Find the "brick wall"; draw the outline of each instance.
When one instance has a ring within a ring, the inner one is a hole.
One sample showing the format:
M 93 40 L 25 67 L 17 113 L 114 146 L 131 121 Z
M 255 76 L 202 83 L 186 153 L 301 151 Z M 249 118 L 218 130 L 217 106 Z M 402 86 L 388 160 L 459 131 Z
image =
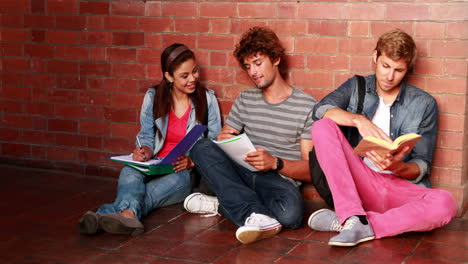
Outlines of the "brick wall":
M 371 52 L 379 35 L 388 30 L 397 27 L 405 30 L 414 37 L 419 48 L 419 55 L 414 74 L 409 78 L 409 82 L 433 94 L 440 105 L 440 125 L 432 176 L 432 180 L 436 187 L 448 190 L 455 196 L 461 209 L 467 205 L 468 125 L 467 59 L 468 49 L 468 3 L 461 1 L 410 1 L 353 0 L 307 1 L 251 0 L 241 1 L 226 0 L 120 1 L 101 0 L 91 1 L 69 0 L 1 0 L 0 5 L 1 32 L 0 143 L 0 162 L 65 170 L 105 177 L 117 177 L 119 165 L 107 160 L 110 155 L 129 152 L 133 147 L 134 136 L 139 129 L 138 116 L 143 94 L 148 87 L 158 83 L 161 77 L 159 59 L 163 48 L 175 42 L 184 43 L 195 50 L 202 68 L 204 84 L 217 92 L 223 113 L 227 114 L 234 99 L 240 91 L 253 86 L 247 76 L 240 70 L 231 53 L 241 33 L 253 25 L 267 25 L 276 31 L 287 48 L 290 69 L 289 83 L 320 99 L 352 75 L 372 73 Z

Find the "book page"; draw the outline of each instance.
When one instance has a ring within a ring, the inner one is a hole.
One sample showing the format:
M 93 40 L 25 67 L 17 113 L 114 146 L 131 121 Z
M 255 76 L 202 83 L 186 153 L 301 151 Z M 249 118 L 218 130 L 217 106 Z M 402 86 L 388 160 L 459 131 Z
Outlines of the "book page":
M 130 154 L 128 155 L 115 156 L 109 158 L 112 160 L 119 161 L 122 161 L 128 163 L 146 166 L 155 165 L 159 164 L 161 161 L 161 159 L 151 159 L 145 162 L 136 161 L 132 159 L 133 154 Z
M 259 171 L 257 169 L 245 161 L 244 160 L 247 153 L 257 151 L 246 134 L 242 134 L 223 141 L 217 141 L 213 140 L 213 142 L 217 144 L 230 158 L 239 164 L 248 169 L 252 171 Z

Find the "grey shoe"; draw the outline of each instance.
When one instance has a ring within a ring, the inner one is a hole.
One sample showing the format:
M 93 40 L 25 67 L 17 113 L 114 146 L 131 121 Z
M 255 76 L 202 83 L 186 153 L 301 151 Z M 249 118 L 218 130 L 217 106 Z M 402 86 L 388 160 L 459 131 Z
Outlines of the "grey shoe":
M 371 240 L 375 238 L 373 230 L 369 222 L 367 225 L 361 223 L 361 222 L 357 216 L 353 216 L 348 218 L 339 234 L 335 236 L 330 239 L 328 244 L 335 246 L 354 246 L 359 243 Z
M 311 214 L 311 215 L 308 220 L 308 226 L 317 231 L 329 231 L 340 232 L 343 228 L 339 222 L 339 220 L 335 212 L 331 210 L 327 209 L 320 209 Z
M 98 229 L 100 229 L 99 222 L 99 216 L 98 214 L 91 211 L 88 211 L 79 219 L 78 224 L 78 229 L 81 234 L 85 234 L 89 235 L 97 233 Z
M 137 236 L 141 235 L 144 231 L 144 227 L 142 223 L 136 218 L 128 218 L 123 216 L 119 214 L 114 213 L 112 214 L 102 214 L 99 218 L 99 223 L 102 228 L 107 232 L 113 234 L 129 234 L 133 236 Z

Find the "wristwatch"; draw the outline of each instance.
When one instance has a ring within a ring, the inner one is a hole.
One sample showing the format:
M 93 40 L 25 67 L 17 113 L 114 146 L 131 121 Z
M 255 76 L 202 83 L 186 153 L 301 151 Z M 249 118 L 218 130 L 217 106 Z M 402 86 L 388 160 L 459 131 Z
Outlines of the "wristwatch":
M 276 167 L 275 171 L 279 171 L 283 168 L 284 164 L 283 160 L 281 158 L 277 157 Z

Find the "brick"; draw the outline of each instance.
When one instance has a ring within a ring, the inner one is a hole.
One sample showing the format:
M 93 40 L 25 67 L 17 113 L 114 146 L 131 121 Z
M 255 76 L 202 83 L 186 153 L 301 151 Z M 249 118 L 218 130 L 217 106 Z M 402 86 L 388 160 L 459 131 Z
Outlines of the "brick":
M 211 52 L 209 56 L 210 60 L 210 61 L 209 65 L 213 66 L 226 66 L 227 64 L 227 60 L 228 54 L 224 52 Z M 206 58 L 208 56 L 202 56 L 198 55 L 198 57 Z M 209 64 L 204 63 L 201 65 L 207 65 Z
M 112 44 L 118 46 L 143 46 L 144 44 L 144 33 L 140 32 L 136 33 L 120 32 L 114 32 L 112 33 L 113 37 L 113 41 Z
M 230 33 L 231 29 L 231 24 L 230 20 L 224 19 L 210 19 L 209 23 L 210 29 L 210 33 L 217 34 L 225 34 Z
M 314 98 L 317 100 L 321 100 L 322 99 L 332 91 L 333 89 L 314 88 L 305 88 L 307 89 L 303 89 L 303 91 L 309 94 Z
M 465 3 L 445 3 L 441 4 L 435 3 L 430 5 L 430 19 L 435 20 L 447 20 L 452 21 L 457 20 L 461 20 L 463 21 L 467 19 L 467 14 L 466 10 L 467 6 Z
M 430 177 L 431 175 L 431 182 L 437 183 L 439 185 L 462 185 L 462 178 L 463 180 L 461 169 L 451 168 L 432 167 Z
M 468 72 L 467 64 L 465 60 L 463 59 L 446 59 L 445 61 L 445 65 L 446 73 L 450 76 L 457 76 L 466 77 Z
M 181 32 L 202 33 L 207 33 L 209 30 L 209 21 L 210 20 L 201 18 L 191 19 L 192 18 L 186 19 L 181 19 L 183 18 L 179 19 L 174 19 L 175 25 L 175 31 L 177 32 Z
M 146 78 L 150 79 L 154 79 L 160 81 L 161 79 L 162 73 L 161 75 L 162 70 L 160 66 L 161 65 L 147 65 L 146 70 Z
M 50 14 L 74 14 L 78 13 L 78 0 L 69 0 L 65 1 L 61 0 L 47 0 L 47 12 Z
M 386 4 L 387 9 L 386 20 L 401 20 L 405 21 L 412 20 L 428 20 L 430 17 L 430 5 L 424 4 Z
M 53 105 L 48 103 L 34 102 L 29 102 L 25 104 L 25 112 L 29 114 L 30 115 L 36 115 L 47 117 L 53 117 L 54 113 L 54 107 Z
M 46 9 L 45 10 L 46 1 L 40 0 L 42 1 L 31 1 L 31 12 L 34 13 L 45 13 Z
M 80 44 L 87 45 L 96 45 L 107 46 L 111 46 L 112 42 L 112 33 L 110 32 L 90 31 L 83 31 L 85 32 L 81 32 L 81 39 Z
M 406 82 L 414 86 L 422 89 L 427 91 L 426 82 L 426 77 L 422 76 L 420 76 L 409 74 L 406 78 Z
M 54 47 L 52 46 L 46 45 L 32 44 L 28 44 L 24 46 L 25 51 L 25 55 L 31 57 L 51 58 L 54 56 Z
M 180 3 L 174 2 L 162 2 L 162 12 L 165 16 L 186 17 L 190 17 L 197 16 L 198 5 L 197 3 L 189 2 L 184 2 Z
M 109 13 L 109 3 L 103 2 L 85 1 L 81 1 L 80 4 L 79 9 L 79 13 L 81 14 L 85 14 L 104 15 L 108 15 Z
M 307 32 L 307 22 L 304 20 L 269 20 L 268 23 L 268 27 L 269 27 L 278 35 L 282 34 L 289 35 L 291 34 L 291 30 L 293 27 L 294 31 L 293 35 L 305 35 Z
M 291 83 L 293 86 L 306 87 L 311 87 L 332 88 L 333 86 L 333 75 L 332 73 L 324 72 L 319 72 L 297 71 L 293 71 L 295 72 L 291 72 Z
M 145 15 L 148 16 L 160 16 L 162 15 L 161 10 L 161 3 L 159 2 L 146 2 L 146 6 Z
M 99 91 L 103 91 L 105 90 L 104 85 L 104 80 L 106 80 L 106 77 L 88 77 L 84 80 L 85 82 L 85 88 L 83 89 L 90 90 Z
M 461 94 L 465 94 L 466 92 L 466 79 L 464 78 L 427 78 L 427 91 L 431 93 L 440 93 Z
M 1 146 L 2 154 L 5 155 L 20 157 L 30 157 L 31 155 L 31 148 L 29 145 L 17 144 L 6 143 L 2 143 Z
M 57 132 L 77 132 L 78 125 L 78 121 L 74 120 L 60 119 L 55 118 L 53 119 L 49 119 L 47 122 L 48 131 Z
M 78 150 L 77 150 L 70 148 L 62 148 L 50 147 L 48 148 L 47 149 L 47 158 L 48 160 L 61 161 L 76 161 L 78 156 Z
M 207 49 L 223 50 L 227 50 L 231 51 L 233 49 L 234 45 L 234 38 L 231 36 L 206 36 L 200 35 L 198 38 L 198 48 Z
M 419 23 L 415 23 L 415 37 L 418 38 L 426 38 L 439 39 L 443 39 L 445 36 L 445 23 L 425 22 L 421 22 Z
M 25 143 L 29 143 L 47 145 L 54 145 L 55 143 L 55 138 L 53 133 L 50 133 L 42 131 L 30 131 L 24 130 L 26 131 L 23 131 L 22 139 L 21 141 Z
M 80 120 L 79 123 L 79 134 L 86 135 L 95 135 L 108 136 L 110 133 L 110 127 L 111 123 L 107 122 L 91 121 L 84 120 Z
M 112 162 L 108 160 L 108 155 L 104 154 L 103 152 L 89 151 L 80 150 L 78 154 L 78 160 L 83 163 L 100 164 L 100 165 L 108 163 Z
M 375 39 L 375 43 L 376 43 L 378 38 L 385 33 L 396 28 L 398 28 L 402 30 L 410 35 L 413 35 L 413 23 L 409 22 L 372 22 L 371 25 L 371 35 L 376 38 Z
M 80 76 L 75 76 L 77 75 L 73 76 L 57 76 L 57 88 L 70 89 L 85 89 L 85 87 L 86 79 Z
M 439 96 L 434 95 L 434 97 L 439 100 L 438 101 L 439 111 L 442 113 L 465 114 L 466 97 L 463 95 L 458 95 L 444 94 Z
M 115 91 L 128 92 L 132 93 L 133 92 L 138 92 L 138 84 L 137 80 L 131 79 L 124 79 L 106 78 L 108 79 L 104 79 L 103 88 L 103 90 L 108 91 L 114 92 Z
M 99 92 L 87 91 L 80 91 L 79 96 L 79 101 L 80 105 L 86 105 L 105 106 L 109 106 L 111 101 L 111 95 L 108 93 Z
M 238 6 L 238 17 L 243 18 L 275 18 L 276 16 L 276 6 L 275 4 L 267 3 L 239 3 Z
M 30 11 L 30 1 L 28 0 L 4 0 L 0 1 L 0 10 L 4 13 L 29 13 Z
M 17 129 L 6 128 L 2 128 L 0 127 L 1 142 L 2 141 L 7 141 L 9 142 L 20 141 L 21 135 L 21 131 Z
M 138 18 L 136 17 L 130 17 L 112 16 L 108 16 L 110 17 L 105 17 L 104 21 L 105 29 L 110 30 L 121 30 L 134 31 L 138 30 L 137 21 L 138 23 Z
M 372 70 L 372 60 L 371 56 L 350 56 L 349 71 L 352 72 L 371 72 Z
M 0 109 L 2 113 L 23 113 L 23 103 L 15 100 L 8 100 L 0 99 Z M 0 119 L 0 124 L 4 125 L 3 124 L 4 120 Z
M 104 30 L 105 28 L 104 24 L 105 18 L 105 16 L 87 16 L 86 19 L 86 30 Z
M 1 94 L 3 99 L 11 99 L 26 100 L 30 100 L 31 96 L 31 89 L 27 87 L 26 87 L 6 86 L 6 85 L 2 87 L 2 92 Z
M 462 41 L 459 40 L 455 41 L 431 41 L 430 44 L 430 48 L 429 52 L 430 56 L 434 57 L 438 57 L 465 58 L 468 54 L 468 41 Z
M 220 109 L 222 114 L 224 115 L 228 115 L 226 114 L 229 113 L 232 107 L 233 103 L 232 101 L 220 101 L 219 104 Z
M 41 73 L 46 73 L 47 71 L 47 60 L 41 59 L 31 59 L 31 70 L 32 72 Z
M 87 148 L 98 149 L 102 149 L 102 137 L 100 136 L 87 136 L 87 145 L 86 143 Z
M 108 48 L 106 51 L 106 56 L 108 60 L 113 61 L 136 61 L 136 56 L 137 52 L 135 48 Z
M 138 29 L 147 33 L 148 32 L 166 32 L 173 31 L 174 29 L 173 23 L 174 24 L 173 18 L 161 17 L 163 18 L 157 17 L 158 18 L 152 17 L 141 17 L 139 18 L 138 19 Z
M 31 41 L 33 42 L 40 43 L 44 43 L 46 40 L 46 34 L 47 32 L 43 30 L 32 30 L 31 33 Z
M 36 28 L 55 28 L 55 17 L 50 15 L 36 14 L 25 14 L 24 17 L 24 26 L 27 28 L 31 27 Z M 34 1 L 32 2 L 36 2 L 38 1 Z
M 161 34 L 157 33 L 145 33 L 145 37 L 144 35 L 145 41 L 145 46 L 147 47 L 154 48 L 158 48 L 162 47 L 162 38 Z
M 0 20 L 2 27 L 24 27 L 23 15 L 21 14 L 5 14 L 5 13 L 0 15 Z
M 230 84 L 234 83 L 234 79 L 235 77 L 234 72 L 232 69 L 220 68 L 204 68 L 203 70 L 204 74 L 201 76 L 210 76 L 210 81 L 218 83 L 226 83 Z
M 55 113 L 56 117 L 63 118 L 78 119 L 82 119 L 86 118 L 86 111 L 84 107 L 80 105 L 59 104 L 55 104 Z
M 202 3 L 204 2 L 200 3 L 200 17 L 230 18 L 237 17 L 237 7 L 236 3 Z
M 342 12 L 342 18 L 352 20 L 385 20 L 385 15 L 386 5 L 382 4 L 366 3 L 360 3 L 358 4 L 352 3 L 343 5 Z
M 86 17 L 82 16 L 56 16 L 56 28 L 59 29 L 67 29 L 82 30 L 86 29 Z
M 30 40 L 30 29 L 18 28 L 2 28 L 2 41 L 21 42 L 29 42 Z
M 465 22 L 452 22 L 446 23 L 447 27 L 447 38 L 464 39 L 468 36 L 468 21 L 463 21 Z
M 358 55 L 358 54 L 363 55 L 367 55 L 372 54 L 375 44 L 375 40 L 371 39 L 343 39 L 339 41 L 339 53 Z
M 436 147 L 439 148 L 449 149 L 462 150 L 463 148 L 463 133 L 459 132 L 453 132 L 439 131 L 437 136 L 437 140 Z
M 7 114 L 5 113 L 1 121 L 3 126 L 16 128 L 27 129 L 31 129 L 33 126 L 33 121 L 31 116 L 27 116 L 12 114 Z
M 79 42 L 79 33 L 75 31 L 64 31 L 61 30 L 57 31 L 47 31 L 46 36 L 47 42 L 55 44 L 78 44 Z
M 312 56 L 307 56 L 307 69 L 311 69 L 329 71 L 342 71 L 347 70 L 349 69 L 348 64 L 348 58 L 345 56 L 328 56 L 318 55 L 314 55 Z
M 94 61 L 102 61 L 106 60 L 105 49 L 104 47 L 90 47 L 88 48 L 89 52 L 89 60 Z
M 24 46 L 23 44 L 13 43 L 0 43 L 1 50 L 0 48 L 1 53 L 0 54 L 3 56 L 23 56 L 24 52 L 23 53 L 24 48 L 22 47 Z
M 346 30 L 347 26 L 346 22 L 336 21 L 309 21 L 308 24 L 308 34 L 315 34 L 323 36 L 346 36 Z M 291 26 L 290 28 L 288 28 L 290 31 Z
M 348 36 L 353 37 L 368 37 L 369 35 L 370 22 L 364 21 L 348 21 Z
M 143 99 L 143 95 L 141 94 L 120 93 L 112 93 L 111 96 L 111 102 L 110 106 L 115 107 L 128 108 L 132 108 L 139 109 L 142 103 Z
M 115 138 L 131 138 L 133 139 L 140 129 L 140 125 L 138 124 L 129 124 L 115 123 L 111 123 L 111 133 L 110 135 Z
M 24 74 L 25 73 L 11 72 L 1 72 L 1 83 L 4 85 L 10 85 L 19 86 L 23 86 Z
M 429 52 L 427 51 L 429 51 L 428 44 L 429 46 L 429 41 L 425 40 L 415 40 L 415 42 L 417 49 L 417 55 L 419 58 L 422 57 L 427 57 Z
M 196 36 L 192 35 L 180 34 L 166 34 L 162 35 L 162 47 L 166 47 L 174 43 L 184 43 L 187 47 L 191 48 L 196 47 Z
M 443 75 L 444 71 L 443 69 L 444 61 L 441 59 L 420 58 L 419 58 L 416 61 L 414 72 L 418 74 L 435 75 Z
M 148 88 L 153 87 L 157 87 L 159 84 L 161 80 L 160 78 L 158 79 L 148 79 L 138 80 L 138 86 L 137 88 L 139 93 L 144 93 L 146 92 Z M 127 90 L 126 90 L 127 92 L 129 91 Z M 161 70 L 160 71 L 161 73 Z
M 126 153 L 131 152 L 134 148 L 134 139 L 111 138 L 103 138 L 103 150 L 112 153 Z
M 47 101 L 61 103 L 65 103 L 63 102 L 70 103 L 77 103 L 78 101 L 78 91 L 70 90 L 49 89 L 48 91 L 47 89 Z
M 138 49 L 137 52 L 137 58 L 138 62 L 145 63 L 160 63 L 160 61 L 161 55 L 163 51 L 159 49 Z
M 344 7 L 344 4 L 332 3 L 303 3 L 298 9 L 298 13 L 297 18 L 323 19 L 341 19 Z
M 130 109 L 112 108 L 108 107 L 104 109 L 104 112 L 105 120 L 114 122 L 133 123 L 137 123 L 138 121 L 138 116 L 139 110 L 134 109 Z
M 113 63 L 112 66 L 111 72 L 111 76 L 115 77 L 132 78 L 145 78 L 145 65 L 137 64 L 114 63 Z
M 462 151 L 458 150 L 440 149 L 436 149 L 434 153 L 433 164 L 433 166 L 455 167 L 461 167 L 462 165 Z
M 38 130 L 47 130 L 47 118 L 40 117 L 36 116 L 33 120 L 33 129 Z
M 268 23 L 264 20 L 246 19 L 232 19 L 231 22 L 231 33 L 236 34 L 242 34 L 254 26 L 266 26 L 267 24 Z
M 277 6 L 278 6 L 277 10 L 278 14 L 278 18 L 295 18 L 296 16 L 297 11 L 298 7 L 299 6 L 294 3 L 278 3 Z
M 81 62 L 79 68 L 80 74 L 83 75 L 92 75 L 105 76 L 109 76 L 111 71 L 110 63 L 102 62 L 104 63 L 96 62 Z
M 2 61 L 2 69 L 8 71 L 29 71 L 30 69 L 30 60 L 25 58 L 3 58 Z
M 111 4 L 111 14 L 116 15 L 120 15 L 139 16 L 143 16 L 145 13 L 145 2 L 141 1 L 112 1 Z
M 73 74 L 78 74 L 78 62 L 72 61 L 56 60 L 52 60 L 48 62 L 48 69 L 50 73 L 54 73 Z
M 30 73 L 25 76 L 25 86 L 38 87 L 40 87 L 55 88 L 57 83 L 57 77 L 56 75 L 48 74 L 44 74 L 38 73 L 40 74 L 34 73 Z
M 288 69 L 304 69 L 306 66 L 306 56 L 302 55 L 298 55 L 290 54 L 292 55 L 288 55 L 286 58 Z
M 88 58 L 88 50 L 86 47 L 72 46 L 57 46 L 56 49 L 56 58 L 70 59 L 75 60 L 84 60 Z
M 63 146 L 76 147 L 81 148 L 87 144 L 87 137 L 85 136 L 73 134 L 56 133 L 55 136 L 55 142 L 57 146 Z
M 300 37 L 296 38 L 296 44 L 295 51 L 301 53 L 335 53 L 338 51 L 337 40 L 333 38 L 303 38 Z

